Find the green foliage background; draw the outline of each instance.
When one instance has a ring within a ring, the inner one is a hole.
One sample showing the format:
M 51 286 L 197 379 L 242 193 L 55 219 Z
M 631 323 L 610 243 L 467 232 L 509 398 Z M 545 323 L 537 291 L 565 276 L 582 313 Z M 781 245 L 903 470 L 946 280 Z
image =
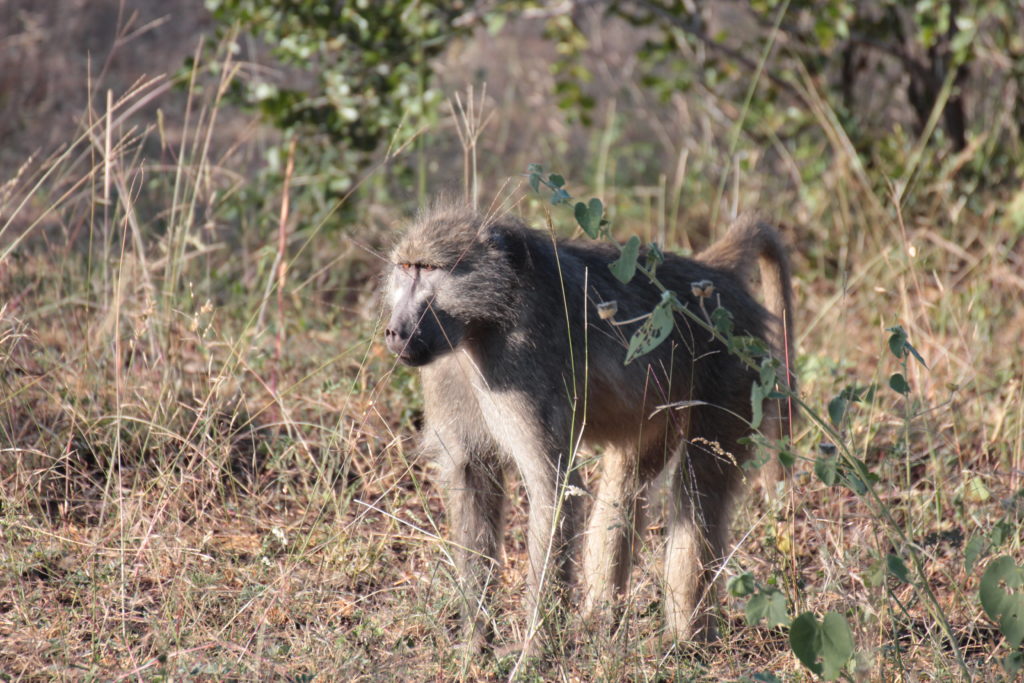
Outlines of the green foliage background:
M 964 189 L 1014 182 L 1024 172 L 1024 118 L 1006 130 L 992 124 L 1024 108 L 1024 15 L 1019 6 L 998 0 L 972 2 L 924 0 L 910 5 L 894 0 L 866 3 L 837 0 L 762 0 L 728 5 L 711 24 L 712 3 L 648 0 L 567 3 L 555 7 L 519 0 L 495 2 L 420 2 L 416 0 L 346 2 L 255 0 L 206 0 L 217 23 L 217 37 L 255 36 L 286 70 L 286 78 L 270 79 L 257 69 L 234 81 L 230 99 L 256 107 L 265 120 L 300 140 L 299 169 L 318 178 L 308 189 L 320 192 L 320 206 L 347 193 L 365 168 L 437 121 L 444 99 L 430 61 L 452 44 L 476 31 L 497 34 L 517 16 L 544 22 L 543 37 L 554 45 L 555 98 L 569 116 L 590 124 L 601 96 L 588 87 L 594 77 L 583 58 L 595 47 L 587 36 L 594 23 L 624 20 L 644 30 L 645 40 L 636 56 L 641 86 L 667 100 L 675 93 L 703 91 L 733 107 L 737 120 L 730 153 L 746 145 L 786 147 L 798 164 L 802 181 L 812 185 L 840 158 L 822 153 L 822 111 L 827 110 L 846 139 L 832 142 L 854 156 L 872 190 L 883 193 L 891 179 L 898 179 L 903 193 L 947 164 L 963 164 L 956 178 Z M 971 143 L 983 148 L 961 161 L 955 157 Z

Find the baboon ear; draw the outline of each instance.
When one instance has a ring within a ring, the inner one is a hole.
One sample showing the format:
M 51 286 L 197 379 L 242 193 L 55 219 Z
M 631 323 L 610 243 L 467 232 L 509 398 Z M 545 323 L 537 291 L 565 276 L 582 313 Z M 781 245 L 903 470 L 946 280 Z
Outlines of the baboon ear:
M 504 225 L 494 225 L 487 230 L 487 240 L 490 245 L 505 255 L 513 269 L 521 271 L 529 267 L 531 261 L 528 244 L 523 234 L 519 231 Z

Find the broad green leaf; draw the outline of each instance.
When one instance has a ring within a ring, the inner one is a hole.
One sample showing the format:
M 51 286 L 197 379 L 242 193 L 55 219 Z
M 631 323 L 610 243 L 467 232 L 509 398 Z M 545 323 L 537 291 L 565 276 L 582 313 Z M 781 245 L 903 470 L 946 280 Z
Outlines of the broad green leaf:
M 847 399 L 841 395 L 833 398 L 828 405 L 828 412 L 830 420 L 834 426 L 840 426 L 846 413 L 848 403 Z
M 897 358 L 901 360 L 905 359 L 909 355 L 913 355 L 913 357 L 925 367 L 928 367 L 923 358 L 917 350 L 909 343 L 906 331 L 900 326 L 895 326 L 887 329 L 893 334 L 889 338 L 888 343 L 891 353 Z
M 758 382 L 754 382 L 751 386 L 751 403 L 752 407 L 751 426 L 752 429 L 758 429 L 763 419 L 763 401 L 773 393 L 772 385 L 766 386 Z
M 854 649 L 852 634 L 846 619 L 841 615 L 835 612 L 829 612 L 824 617 L 821 629 L 821 634 L 823 669 L 822 677 L 828 680 L 835 680 L 852 657 Z
M 1024 649 L 1019 649 L 1010 653 L 1002 662 L 1005 671 L 1011 675 L 1013 675 L 1024 669 Z
M 734 321 L 731 312 L 722 305 L 713 310 L 710 315 L 712 324 L 716 331 L 726 338 L 732 336 L 734 328 Z
M 884 560 L 871 563 L 869 570 L 865 576 L 865 584 L 871 587 L 878 587 L 883 585 L 886 580 L 887 573 Z
M 894 373 L 889 380 L 889 386 L 895 391 L 905 396 L 909 394 L 910 390 L 909 384 L 905 378 L 901 373 Z
M 863 495 L 867 492 L 869 484 L 879 481 L 879 477 L 875 474 L 869 471 L 866 464 L 860 459 L 854 457 L 850 457 L 845 461 L 849 466 L 842 472 L 843 476 L 843 484 L 859 495 Z
M 1000 546 L 1014 536 L 1014 526 L 1010 524 L 1005 520 L 1001 520 L 993 525 L 989 533 L 989 538 L 993 546 Z
M 979 596 L 986 613 L 995 621 L 1011 646 L 1018 647 L 1024 639 L 1024 568 L 1017 566 L 1011 556 L 1001 556 L 990 563 L 982 577 L 979 588 Z
M 987 545 L 986 540 L 980 536 L 974 536 L 967 542 L 964 552 L 964 563 L 965 573 L 970 574 L 972 571 L 978 559 L 982 557 Z
M 817 459 L 814 466 L 815 473 L 822 482 L 829 486 L 835 485 L 838 475 L 838 460 L 834 457 L 822 456 Z
M 754 576 L 749 571 L 745 573 L 732 577 L 727 584 L 727 588 L 730 594 L 736 597 L 742 597 L 752 594 L 756 589 L 756 584 Z
M 783 445 L 778 452 L 777 456 L 781 464 L 788 469 L 794 466 L 796 459 L 796 455 Z M 785 444 L 788 443 L 788 440 L 783 440 L 777 443 Z
M 894 576 L 903 583 L 911 583 L 908 569 L 902 559 L 896 555 L 891 553 L 887 555 L 886 562 L 889 573 Z
M 625 360 L 626 365 L 636 358 L 647 353 L 655 348 L 668 337 L 673 328 L 674 322 L 671 293 L 666 292 L 662 300 L 633 335 L 630 341 Z
M 555 206 L 566 203 L 571 200 L 571 195 L 563 188 L 560 187 L 555 189 L 551 198 L 551 204 Z
M 907 349 L 921 365 L 927 368 L 928 367 L 926 363 L 923 358 L 913 345 L 912 346 L 908 341 L 905 345 Z
M 805 612 L 794 619 L 791 624 L 789 637 L 791 649 L 806 668 L 816 674 L 822 674 L 822 667 L 818 660 L 821 649 L 821 641 L 820 626 L 813 614 L 809 612 Z
M 534 172 L 529 174 L 529 184 L 534 193 L 538 193 L 539 191 L 540 175 Z
M 640 243 L 638 236 L 632 236 L 621 249 L 621 253 L 619 259 L 609 264 L 609 268 L 615 277 L 625 284 L 630 282 L 635 275 Z
M 987 501 L 991 498 L 991 493 L 983 481 L 980 477 L 974 476 L 966 482 L 964 489 L 964 498 L 967 502 L 974 503 L 983 503 Z
M 574 208 L 574 211 L 577 222 L 587 235 L 593 238 L 597 238 L 599 234 L 602 222 L 603 210 L 603 206 L 600 200 L 593 197 L 587 205 L 582 202 L 577 202 Z
M 745 608 L 747 623 L 752 626 L 758 624 L 762 619 L 766 619 L 768 628 L 778 625 L 786 626 L 790 623 L 785 597 L 778 589 L 766 589 L 751 597 Z
M 790 629 L 790 642 L 792 650 L 806 667 L 826 680 L 835 680 L 849 661 L 853 653 L 853 639 L 846 619 L 838 613 L 830 612 L 825 615 L 823 622 L 819 623 L 811 612 L 807 612 L 794 619 Z
M 657 266 L 664 262 L 664 254 L 657 242 L 652 242 L 648 244 L 646 256 L 646 267 L 653 272 L 656 272 Z
M 888 341 L 888 345 L 891 352 L 898 359 L 903 360 L 907 354 L 906 344 L 908 339 L 905 330 L 900 326 L 893 326 L 886 330 L 892 333 Z

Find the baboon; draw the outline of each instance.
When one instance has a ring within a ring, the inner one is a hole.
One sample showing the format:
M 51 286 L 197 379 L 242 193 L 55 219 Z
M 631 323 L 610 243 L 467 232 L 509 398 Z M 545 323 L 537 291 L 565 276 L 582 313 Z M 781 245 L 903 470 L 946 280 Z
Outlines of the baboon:
M 702 327 L 677 314 L 674 332 L 650 353 L 624 364 L 629 338 L 662 297 L 658 288 L 642 275 L 623 285 L 607 267 L 621 253 L 613 243 L 555 238 L 508 216 L 486 217 L 459 205 L 440 205 L 422 212 L 393 249 L 387 287 L 391 314 L 385 333 L 387 346 L 406 365 L 421 367 L 425 409 L 422 448 L 436 462 L 447 505 L 467 640 L 472 649 L 486 646 L 492 635 L 487 589 L 497 578 L 501 560 L 507 468 L 516 468 L 525 488 L 529 507 L 527 613 L 532 627 L 543 617 L 542 587 L 553 586 L 564 606 L 574 566 L 572 551 L 579 533 L 584 500 L 577 448 L 580 442 L 604 447 L 583 550 L 583 608 L 588 618 L 607 620 L 628 581 L 637 531 L 643 527 L 641 496 L 645 485 L 670 463 L 674 463 L 666 535 L 664 598 L 667 634 L 678 640 L 696 640 L 716 637 L 710 594 L 725 552 L 730 514 L 751 448 L 740 440 L 750 433 L 752 384 L 758 376 Z M 735 333 L 764 339 L 778 358 L 792 364 L 792 299 L 788 261 L 776 231 L 765 223 L 741 218 L 722 239 L 693 260 L 666 252 L 655 276 L 691 310 L 706 315 L 721 305 L 733 315 Z M 767 309 L 746 288 L 758 261 Z M 775 407 L 765 426 L 780 435 L 789 415 Z M 614 320 L 601 317 L 597 305 L 615 302 Z M 781 370 L 778 383 L 792 387 L 791 375 Z

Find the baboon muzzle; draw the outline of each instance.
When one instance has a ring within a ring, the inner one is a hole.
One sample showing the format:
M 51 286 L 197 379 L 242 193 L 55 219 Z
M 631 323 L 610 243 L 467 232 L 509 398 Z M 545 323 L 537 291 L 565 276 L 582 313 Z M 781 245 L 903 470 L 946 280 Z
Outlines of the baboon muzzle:
M 415 325 L 406 321 L 397 321 L 393 319 L 386 329 L 385 334 L 386 345 L 391 352 L 397 355 L 400 362 L 409 366 L 421 366 L 430 362 L 436 355 L 429 341 L 426 337 L 430 336 L 429 330 L 425 332 L 420 325 Z
M 399 303 L 395 308 L 385 331 L 385 342 L 390 351 L 396 354 L 401 362 L 410 366 L 422 366 L 453 350 L 463 338 L 464 326 L 454 318 L 429 303 L 422 306 L 410 306 Z
M 401 361 L 411 365 L 415 364 L 408 361 L 412 358 L 423 354 L 416 353 L 416 346 L 423 346 L 414 339 L 416 329 L 410 326 L 398 324 L 399 325 L 390 325 L 386 328 L 385 333 L 386 344 L 389 350 L 398 356 Z

